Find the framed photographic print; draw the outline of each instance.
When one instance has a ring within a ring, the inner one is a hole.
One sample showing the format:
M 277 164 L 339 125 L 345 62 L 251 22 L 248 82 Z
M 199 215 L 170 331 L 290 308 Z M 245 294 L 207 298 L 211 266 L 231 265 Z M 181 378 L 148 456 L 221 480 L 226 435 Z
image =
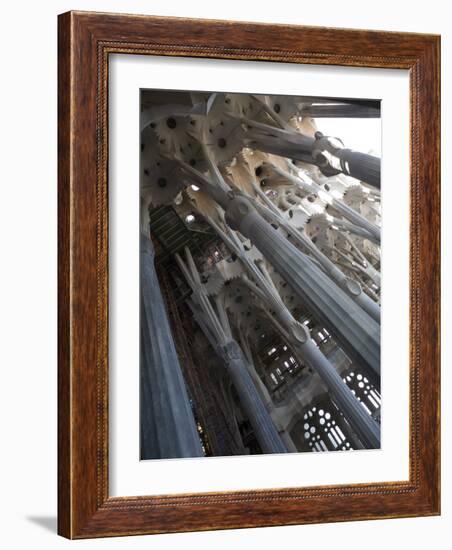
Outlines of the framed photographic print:
M 439 36 L 82 12 L 70 12 L 59 16 L 59 534 L 77 538 L 432 515 L 440 513 L 439 453 Z

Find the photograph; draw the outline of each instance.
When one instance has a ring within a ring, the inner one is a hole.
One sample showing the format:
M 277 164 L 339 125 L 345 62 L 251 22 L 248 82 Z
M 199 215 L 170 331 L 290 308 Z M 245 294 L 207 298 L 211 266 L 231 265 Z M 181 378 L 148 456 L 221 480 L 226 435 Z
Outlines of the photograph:
M 368 6 L 359 0 L 296 4 L 288 0 L 273 2 L 131 1 L 48 0 L 4 3 L 1 104 L 2 156 L 1 244 L 2 380 L 2 547 L 6 550 L 105 550 L 173 550 L 274 550 L 290 548 L 390 550 L 400 541 L 411 550 L 442 550 L 452 547 L 452 457 L 451 368 L 441 369 L 441 358 L 452 356 L 452 240 L 452 163 L 446 162 L 452 145 L 448 86 L 452 78 L 452 33 L 445 2 L 405 3 L 383 0 Z
M 321 97 L 152 89 L 140 89 L 140 192 L 140 229 L 137 233 L 140 245 L 140 460 L 381 449 L 380 421 L 382 402 L 380 379 L 381 224 L 381 100 L 373 98 Z

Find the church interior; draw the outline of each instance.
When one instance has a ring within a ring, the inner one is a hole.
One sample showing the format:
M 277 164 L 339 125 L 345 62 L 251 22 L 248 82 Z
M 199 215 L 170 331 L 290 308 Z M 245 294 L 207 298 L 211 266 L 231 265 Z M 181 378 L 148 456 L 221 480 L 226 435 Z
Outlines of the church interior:
M 322 97 L 142 90 L 140 121 L 140 439 L 141 459 L 200 457 L 277 453 L 343 451 L 380 448 L 380 230 L 381 224 L 380 151 L 363 146 L 362 151 L 349 141 L 358 120 L 363 132 L 374 132 L 376 143 L 380 138 L 380 103 L 375 100 Z

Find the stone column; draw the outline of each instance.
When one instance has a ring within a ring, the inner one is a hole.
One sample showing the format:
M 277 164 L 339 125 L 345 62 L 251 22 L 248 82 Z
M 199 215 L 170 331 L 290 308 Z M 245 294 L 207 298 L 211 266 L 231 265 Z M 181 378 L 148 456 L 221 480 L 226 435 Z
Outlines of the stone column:
M 242 407 L 252 426 L 258 441 L 264 453 L 286 453 L 287 449 L 281 438 L 265 405 L 250 375 L 246 360 L 241 349 L 234 339 L 226 343 L 218 345 L 216 349 L 218 354 L 221 358 L 230 376 L 239 397 Z
M 173 340 L 169 323 L 157 276 L 154 267 L 154 252 L 151 240 L 147 236 L 142 234 L 140 240 L 141 324 L 140 358 L 140 397 L 141 459 L 197 457 L 203 456 L 201 444 Z
M 353 224 L 361 227 L 372 235 L 377 242 L 379 243 L 381 239 L 381 232 L 379 227 L 374 224 L 370 222 L 363 216 L 358 212 L 340 200 L 333 198 L 331 204 L 332 207 L 336 210 L 347 220 Z M 326 208 L 328 211 L 328 206 Z
M 255 190 L 265 203 L 266 207 L 261 206 L 260 209 L 265 208 L 267 215 L 279 225 L 285 229 L 288 235 L 305 249 L 307 248 L 328 274 L 336 283 L 376 321 L 380 323 L 380 309 L 379 305 L 363 292 L 360 284 L 344 274 L 312 241 L 305 233 L 294 226 L 289 219 L 285 218 L 281 213 L 265 195 L 258 186 L 254 186 Z M 311 186 L 302 181 L 301 179 L 285 171 L 278 167 L 273 167 L 275 173 L 290 181 L 296 186 L 311 192 Z M 379 229 L 371 224 L 377 230 L 379 236 Z M 371 238 L 376 238 L 373 233 Z M 355 212 L 356 216 L 360 216 L 359 214 Z M 363 230 L 367 235 L 367 230 Z
M 375 244 L 380 245 L 380 239 L 362 227 L 352 223 L 349 221 L 344 219 L 336 218 L 332 216 L 332 220 L 331 225 L 337 226 L 339 230 L 345 231 L 367 239 Z
M 322 353 L 311 338 L 308 330 L 296 320 L 282 303 L 280 307 L 276 306 L 274 318 L 269 314 L 269 319 L 275 326 L 300 361 L 310 366 L 319 376 L 326 388 L 333 401 L 341 411 L 363 444 L 367 448 L 378 448 L 380 444 L 380 431 L 379 427 L 372 417 L 368 414 L 342 379 L 328 359 Z M 257 287 L 254 292 L 259 293 Z
M 381 182 L 381 163 L 380 159 L 374 156 L 344 148 L 336 151 L 335 154 L 341 161 L 341 166 L 343 173 L 365 182 L 374 187 L 380 190 Z
M 303 325 L 297 323 L 292 329 L 296 337 L 291 339 L 294 351 L 300 355 L 318 374 L 326 386 L 331 397 L 350 425 L 366 448 L 380 448 L 380 428 L 373 418 L 369 415 L 350 390 L 326 357 L 322 354 L 309 335 L 306 329 Z
M 202 286 L 196 266 L 189 249 L 185 246 L 186 264 L 182 259 L 179 254 L 175 254 L 176 260 L 193 292 L 192 299 L 199 309 L 195 313 L 195 318 L 225 366 L 239 397 L 242 407 L 252 426 L 263 453 L 286 453 L 287 449 L 281 438 L 269 412 L 266 408 L 258 389 L 254 384 L 250 374 L 250 367 L 240 347 L 232 336 L 228 319 L 220 300 L 217 300 L 214 307 Z
M 281 129 L 262 123 L 242 118 L 243 122 L 247 123 L 250 128 L 245 136 L 245 143 L 248 147 L 287 158 L 297 160 L 318 166 L 321 172 L 326 176 L 330 176 L 342 173 L 363 181 L 376 188 L 380 188 L 381 161 L 378 157 L 344 148 L 339 140 L 325 136 L 320 132 L 316 132 L 315 138 L 310 137 L 289 129 Z
M 337 372 L 334 367 L 318 348 L 305 327 L 295 319 L 287 307 L 278 296 L 273 294 L 266 280 L 270 278 L 265 268 L 260 267 L 265 275 L 264 279 L 256 277 L 259 286 L 257 286 L 246 277 L 242 277 L 243 281 L 257 297 L 261 299 L 264 310 L 267 314 L 269 320 L 287 343 L 299 361 L 310 366 L 317 373 L 330 394 L 332 400 L 343 413 L 360 440 L 366 448 L 378 448 L 380 443 L 380 431 L 378 426 L 375 422 L 367 413 Z
M 234 229 L 238 229 L 244 236 L 248 237 L 293 289 L 306 305 L 335 337 L 338 342 L 350 356 L 360 364 L 370 368 L 379 375 L 380 371 L 380 325 L 356 303 L 321 270 L 283 235 L 271 225 L 257 212 L 251 200 L 243 196 L 229 194 L 229 201 L 224 205 L 227 223 Z
M 312 253 L 314 257 L 336 283 L 368 314 L 376 321 L 380 323 L 380 306 L 362 291 L 360 284 L 344 274 L 323 252 L 319 250 L 309 237 L 306 234 L 295 231 L 293 234 L 296 239 Z
M 298 452 L 298 451 L 288 431 L 283 426 L 283 422 L 280 413 L 273 403 L 270 393 L 258 374 L 252 352 L 245 339 L 240 342 L 240 347 L 243 352 L 246 359 L 246 364 L 249 368 L 249 373 L 253 383 L 257 389 L 266 409 L 271 416 L 281 438 L 288 452 Z

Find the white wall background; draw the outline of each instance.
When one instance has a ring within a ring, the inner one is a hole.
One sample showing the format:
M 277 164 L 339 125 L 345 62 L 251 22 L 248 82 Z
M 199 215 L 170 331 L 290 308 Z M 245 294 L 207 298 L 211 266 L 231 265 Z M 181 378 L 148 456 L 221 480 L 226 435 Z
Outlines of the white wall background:
M 109 547 L 170 549 L 177 545 L 186 548 L 237 548 L 312 547 L 326 550 L 334 544 L 340 547 L 378 549 L 402 544 L 411 548 L 449 548 L 452 531 L 451 405 L 448 396 L 452 389 L 452 376 L 447 360 L 443 360 L 443 517 L 258 529 L 70 542 L 56 536 L 56 156 L 56 118 L 57 14 L 72 9 L 194 17 L 437 33 L 442 34 L 443 129 L 443 281 L 447 282 L 451 276 L 452 191 L 450 185 L 451 171 L 446 152 L 451 150 L 451 106 L 445 99 L 450 90 L 452 67 L 452 34 L 448 4 L 439 0 L 403 2 L 384 0 L 367 4 L 360 0 L 322 0 L 304 3 L 284 0 L 274 2 L 231 0 L 216 2 L 169 0 L 138 1 L 132 0 L 50 1 L 42 2 L 7 2 L 2 7 L 0 34 L 2 82 L 0 88 L 1 189 L 0 200 L 0 340 L 1 368 L 0 397 L 1 441 L 0 470 L 1 543 L 4 548 L 42 547 L 50 550 L 75 545 L 93 549 Z M 448 358 L 451 352 L 450 323 L 451 286 L 445 283 L 443 291 L 443 357 Z

